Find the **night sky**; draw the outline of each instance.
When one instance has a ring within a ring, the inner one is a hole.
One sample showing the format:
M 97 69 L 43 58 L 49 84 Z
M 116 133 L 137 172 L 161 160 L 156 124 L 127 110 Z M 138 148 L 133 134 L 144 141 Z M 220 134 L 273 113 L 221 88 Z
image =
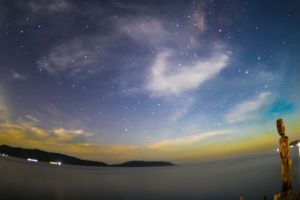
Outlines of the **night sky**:
M 276 148 L 279 137 L 276 130 L 275 122 L 280 116 L 286 120 L 286 129 L 291 141 L 300 138 L 300 66 L 300 2 L 296 0 L 248 1 L 227 0 L 221 1 L 156 0 L 152 1 L 116 1 L 26 0 L 0 0 L 0 143 L 64 153 L 84 158 L 105 161 L 110 163 L 128 160 L 167 160 L 181 163 L 215 159 L 233 156 L 271 151 Z

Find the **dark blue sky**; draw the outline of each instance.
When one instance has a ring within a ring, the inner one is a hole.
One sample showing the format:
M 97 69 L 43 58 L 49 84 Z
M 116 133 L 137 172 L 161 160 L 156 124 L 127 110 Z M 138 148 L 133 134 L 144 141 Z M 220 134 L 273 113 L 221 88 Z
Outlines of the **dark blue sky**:
M 255 142 L 247 142 L 250 138 L 258 138 L 260 134 L 268 138 L 264 148 L 271 148 L 275 120 L 280 116 L 288 119 L 291 127 L 296 128 L 294 121 L 299 120 L 300 81 L 299 57 L 300 31 L 300 5 L 299 1 L 162 1 L 118 1 L 20 0 L 14 1 L 0 0 L 0 118 L 2 135 L 0 141 L 17 145 L 59 150 L 97 159 L 120 160 L 127 158 L 153 158 L 156 154 L 181 160 L 193 160 L 204 157 L 200 147 L 214 149 L 213 144 L 230 145 L 244 141 L 248 151 L 256 150 Z M 231 148 L 230 152 L 246 151 L 246 149 Z M 292 136 L 296 137 L 300 135 L 299 131 L 291 131 Z

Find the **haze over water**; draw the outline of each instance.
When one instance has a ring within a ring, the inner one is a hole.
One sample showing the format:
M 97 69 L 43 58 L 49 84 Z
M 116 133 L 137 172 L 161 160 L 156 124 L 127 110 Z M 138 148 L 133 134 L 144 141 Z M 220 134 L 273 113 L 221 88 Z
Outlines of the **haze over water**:
M 281 187 L 280 170 L 280 160 L 277 154 L 248 158 L 243 158 L 193 165 L 184 165 L 172 167 L 130 168 L 83 167 L 73 166 L 51 167 L 47 163 L 29 164 L 26 161 L 6 159 L 0 159 L 1 180 L 0 183 L 0 194 L 7 199 L 116 199 L 120 200 L 124 199 L 154 199 L 159 200 L 172 199 L 176 200 L 185 199 L 212 199 L 216 200 L 233 199 L 238 199 L 241 194 L 248 199 L 263 199 L 263 195 L 267 195 L 268 199 L 272 199 L 274 194 L 280 191 Z M 298 159 L 294 159 L 293 166 L 294 188 L 299 188 L 300 167 Z

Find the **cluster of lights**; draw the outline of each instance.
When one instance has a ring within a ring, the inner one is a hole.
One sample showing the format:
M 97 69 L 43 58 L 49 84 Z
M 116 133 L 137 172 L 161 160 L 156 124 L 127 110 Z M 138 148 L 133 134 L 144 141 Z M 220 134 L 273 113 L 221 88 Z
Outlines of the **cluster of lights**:
M 57 161 L 50 161 L 49 164 L 54 165 L 62 166 L 61 165 L 63 164 L 59 161 L 55 162 Z M 27 158 L 27 161 L 32 162 L 38 162 L 38 160 L 37 159 Z
M 61 166 L 62 164 L 62 162 L 58 161 L 50 161 L 49 164 L 54 165 L 56 165 Z M 37 164 L 38 160 L 37 159 L 29 158 L 27 158 L 27 161 L 30 162 L 36 162 Z M 8 157 L 8 155 L 6 154 L 2 154 L 4 153 L 0 154 L 2 157 Z

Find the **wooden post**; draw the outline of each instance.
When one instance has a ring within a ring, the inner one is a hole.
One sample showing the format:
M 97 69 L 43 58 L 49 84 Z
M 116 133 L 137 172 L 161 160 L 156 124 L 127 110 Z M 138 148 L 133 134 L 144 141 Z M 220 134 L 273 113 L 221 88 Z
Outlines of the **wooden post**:
M 279 196 L 281 196 L 279 194 L 275 194 L 274 196 L 274 200 L 279 200 Z
M 240 196 L 240 200 L 244 200 L 244 197 L 242 196 Z

